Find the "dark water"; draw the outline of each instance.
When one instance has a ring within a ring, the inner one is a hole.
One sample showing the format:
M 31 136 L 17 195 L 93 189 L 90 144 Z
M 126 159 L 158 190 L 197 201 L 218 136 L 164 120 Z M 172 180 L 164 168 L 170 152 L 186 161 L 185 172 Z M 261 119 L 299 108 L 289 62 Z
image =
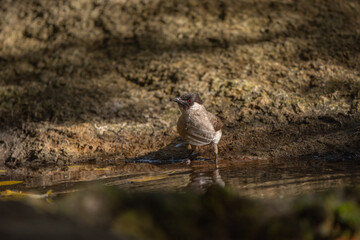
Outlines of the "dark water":
M 213 163 L 203 160 L 194 161 L 191 165 L 187 165 L 183 162 L 164 164 L 147 163 L 143 161 L 107 166 L 89 165 L 77 165 L 55 170 L 42 170 L 41 175 L 33 177 L 19 173 L 5 172 L 0 173 L 0 180 L 21 180 L 25 182 L 14 185 L 0 186 L 0 192 L 8 189 L 29 192 L 44 193 L 50 189 L 56 194 L 70 193 L 85 188 L 90 185 L 101 184 L 118 187 L 122 189 L 148 191 L 192 191 L 203 192 L 211 185 L 216 184 L 233 189 L 240 195 L 255 198 L 283 198 L 295 196 L 304 193 L 315 192 L 348 186 L 357 186 L 360 182 L 360 167 L 356 161 L 329 161 L 314 159 L 304 160 L 296 160 L 288 159 L 281 161 L 258 160 L 223 162 L 217 170 Z

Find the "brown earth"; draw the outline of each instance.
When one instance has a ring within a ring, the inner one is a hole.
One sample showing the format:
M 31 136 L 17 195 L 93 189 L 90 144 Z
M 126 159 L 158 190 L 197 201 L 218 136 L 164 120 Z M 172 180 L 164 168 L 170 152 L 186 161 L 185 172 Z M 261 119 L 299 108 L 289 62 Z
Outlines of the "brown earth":
M 223 159 L 240 159 L 244 157 L 273 158 L 313 156 L 328 158 L 359 158 L 360 133 L 359 129 L 360 95 L 360 2 L 355 0 L 343 1 L 310 0 L 204 1 L 171 1 L 165 0 L 143 1 L 108 0 L 54 1 L 39 0 L 27 1 L 1 1 L 0 12 L 0 165 L 11 168 L 28 167 L 36 169 L 42 166 L 61 166 L 83 161 L 110 162 L 135 158 L 175 159 L 184 157 L 185 146 L 174 148 L 180 142 L 175 127 L 179 112 L 176 105 L 168 100 L 185 92 L 199 92 L 204 99 L 207 108 L 221 117 L 225 124 L 220 150 Z

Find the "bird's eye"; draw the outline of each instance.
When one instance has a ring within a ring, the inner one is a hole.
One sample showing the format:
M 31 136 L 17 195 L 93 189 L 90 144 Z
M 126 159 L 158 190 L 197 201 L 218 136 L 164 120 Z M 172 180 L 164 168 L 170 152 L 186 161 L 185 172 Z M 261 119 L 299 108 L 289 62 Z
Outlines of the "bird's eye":
M 190 99 L 188 99 L 188 103 L 192 103 L 192 100 Z

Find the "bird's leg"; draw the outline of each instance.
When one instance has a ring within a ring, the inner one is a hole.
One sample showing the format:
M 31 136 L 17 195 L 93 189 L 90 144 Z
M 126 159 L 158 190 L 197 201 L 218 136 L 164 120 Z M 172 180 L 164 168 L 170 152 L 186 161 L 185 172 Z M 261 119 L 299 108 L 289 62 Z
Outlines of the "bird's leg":
M 195 145 L 191 145 L 190 143 L 191 148 L 191 152 L 190 153 L 187 157 L 186 164 L 189 164 L 187 165 L 191 164 L 192 156 L 192 155 L 196 149 L 196 146 Z
M 191 152 L 190 153 L 187 157 L 186 160 L 186 164 L 190 165 L 192 158 L 193 158 L 192 155 L 196 149 L 196 146 L 195 145 L 191 145 L 190 143 L 191 148 Z
M 191 159 L 192 154 L 195 152 L 196 148 L 196 146 L 195 145 L 191 145 L 190 143 L 191 149 L 191 151 L 187 158 Z
M 217 144 L 213 143 L 213 147 L 215 156 L 215 161 L 217 167 L 218 164 L 218 148 Z

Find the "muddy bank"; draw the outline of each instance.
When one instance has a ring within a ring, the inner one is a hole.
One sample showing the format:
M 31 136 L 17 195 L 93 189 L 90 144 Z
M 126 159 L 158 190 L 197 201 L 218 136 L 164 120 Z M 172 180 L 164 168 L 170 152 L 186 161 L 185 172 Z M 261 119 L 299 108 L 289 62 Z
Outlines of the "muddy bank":
M 77 162 L 113 162 L 135 158 L 180 159 L 184 157 L 185 146 L 174 148 L 181 141 L 177 136 L 175 126 L 179 111 L 169 99 L 182 93 L 197 91 L 203 96 L 207 108 L 218 114 L 225 123 L 224 136 L 220 144 L 220 150 L 224 159 L 248 157 L 267 158 L 314 156 L 329 158 L 357 158 L 359 153 L 359 118 L 360 104 L 359 41 L 360 5 L 358 1 L 280 1 L 169 1 L 91 1 L 35 1 L 8 1 L 1 4 L 0 39 L 0 165 L 11 168 L 28 167 L 36 169 L 42 166 L 62 166 Z

